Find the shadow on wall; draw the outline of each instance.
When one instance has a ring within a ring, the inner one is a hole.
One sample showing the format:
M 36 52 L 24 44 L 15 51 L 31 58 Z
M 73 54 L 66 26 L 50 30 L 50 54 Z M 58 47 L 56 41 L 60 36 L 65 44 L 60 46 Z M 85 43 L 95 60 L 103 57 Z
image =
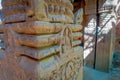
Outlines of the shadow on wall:
M 111 46 L 113 47 L 114 46 L 114 41 L 112 42 L 113 39 L 110 39 L 115 36 L 114 26 L 116 26 L 111 22 L 114 22 L 114 17 L 110 16 L 110 14 L 106 13 L 105 15 L 104 13 L 100 15 L 100 26 L 98 28 L 98 32 L 97 47 L 97 58 L 96 62 L 101 62 L 95 66 L 99 66 L 98 69 L 101 68 L 103 68 L 103 71 L 105 71 L 109 69 L 109 60 L 108 58 L 112 55 L 110 54 L 111 52 L 110 53 L 111 49 L 110 45 Z M 88 14 L 87 19 L 88 17 L 88 21 L 87 25 L 88 24 L 85 28 L 84 38 L 85 38 L 84 54 L 84 58 L 85 64 L 86 66 L 93 67 L 94 65 L 94 61 L 95 57 L 94 59 L 95 44 L 95 40 L 96 26 L 96 19 L 95 21 L 96 15 L 91 15 L 89 16 Z M 112 43 L 113 45 L 111 45 Z

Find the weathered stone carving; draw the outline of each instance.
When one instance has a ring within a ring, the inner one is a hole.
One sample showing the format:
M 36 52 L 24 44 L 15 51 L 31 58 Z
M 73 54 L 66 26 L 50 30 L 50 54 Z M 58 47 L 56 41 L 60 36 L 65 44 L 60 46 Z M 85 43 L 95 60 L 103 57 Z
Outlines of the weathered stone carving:
M 73 40 L 72 35 L 72 31 L 69 27 L 65 27 L 67 28 L 63 29 L 62 33 L 61 44 L 61 52 L 62 54 L 71 52 L 72 50 L 72 40 L 73 42 L 72 38 Z
M 69 23 L 73 23 L 73 19 L 72 21 L 73 17 L 73 12 L 72 14 L 73 7 L 70 1 L 68 0 L 46 0 L 47 4 L 48 2 L 48 7 L 49 11 L 48 9 L 49 13 L 49 16 L 51 21 L 58 22 Z
M 17 0 L 3 0 L 2 2 L 3 8 L 3 12 L 5 16 L 4 24 L 2 25 L 4 30 L 5 38 L 5 45 L 8 45 L 5 49 L 6 57 L 5 59 L 6 63 L 10 64 L 11 69 L 18 77 L 14 77 L 14 75 L 10 76 L 6 76 L 11 80 L 72 80 L 83 80 L 81 79 L 76 79 L 78 78 L 80 69 L 82 69 L 83 49 L 84 48 L 80 47 L 82 34 L 81 32 L 82 28 L 81 24 L 71 24 L 69 23 L 73 23 L 73 11 L 72 13 L 73 7 L 70 1 L 71 0 Z M 1 80 L 5 80 L 4 75 L 1 79 L 0 77 Z M 8 8 L 10 12 L 11 13 L 7 13 Z M 25 6 L 21 8 L 20 6 Z M 20 15 L 22 15 L 21 19 Z
M 32 20 L 33 22 L 34 20 L 41 21 L 45 21 L 58 22 L 69 23 L 73 23 L 73 12 L 72 14 L 73 7 L 70 1 L 68 0 L 2 0 L 3 10 L 3 12 L 5 16 L 4 22 L 6 23 L 15 22 L 28 21 Z
M 83 20 L 83 9 L 81 7 L 79 10 L 75 12 L 74 17 L 75 15 L 74 22 L 74 23 L 79 24 L 81 24 Z
M 46 19 L 48 16 L 48 7 L 45 1 L 43 0 L 2 0 L 3 12 L 5 16 L 5 18 L 4 22 L 8 23 L 11 22 L 19 22 L 29 20 L 45 20 L 43 19 L 48 20 Z

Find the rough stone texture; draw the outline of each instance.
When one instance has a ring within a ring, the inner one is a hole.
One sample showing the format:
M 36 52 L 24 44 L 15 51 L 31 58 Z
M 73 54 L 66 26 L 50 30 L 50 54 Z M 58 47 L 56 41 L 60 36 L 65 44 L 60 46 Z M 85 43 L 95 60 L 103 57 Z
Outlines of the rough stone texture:
M 119 77 L 120 73 L 120 68 L 114 68 L 111 70 L 110 79 L 108 80 L 120 80 L 120 75 Z
M 0 54 L 4 54 L 6 55 L 0 57 L 0 80 L 53 80 L 82 80 L 82 76 L 83 56 L 83 49 L 84 48 L 80 47 L 81 42 L 82 32 L 81 34 L 82 27 L 80 23 L 75 24 L 71 24 L 69 23 L 73 23 L 73 11 L 72 13 L 73 7 L 69 0 L 2 0 L 3 11 L 5 18 L 4 18 L 2 26 L 0 27 L 0 31 L 4 33 L 3 38 L 5 46 L 5 51 Z M 81 17 L 82 14 L 79 10 L 78 13 Z M 76 20 L 76 22 L 82 21 L 79 18 L 79 21 Z
M 36 27 L 39 26 L 38 28 L 39 28 L 43 27 L 44 32 L 42 31 L 37 32 L 39 33 L 34 32 L 36 33 L 33 32 L 33 35 L 29 33 L 27 35 L 27 30 L 25 34 L 21 33 L 18 29 L 16 32 L 13 30 L 16 30 L 17 26 L 20 26 L 19 23 L 17 23 L 9 25 L 9 24 L 4 25 L 6 28 L 7 26 L 7 39 L 8 39 L 7 43 L 4 44 L 7 45 L 6 52 L 6 61 L 1 62 L 2 69 L 5 70 L 2 65 L 6 65 L 4 66 L 12 68 L 11 69 L 11 73 L 9 73 L 8 72 L 8 76 L 4 76 L 6 77 L 8 78 L 10 77 L 9 74 L 11 74 L 12 78 L 11 80 L 21 80 L 21 78 L 15 77 L 13 76 L 14 74 L 12 71 L 14 71 L 16 75 L 17 76 L 19 76 L 18 75 L 23 77 L 22 80 L 29 80 L 29 79 L 36 80 L 42 79 L 43 80 L 45 79 L 50 80 L 67 80 L 71 79 L 71 77 L 75 79 L 72 80 L 76 80 L 77 74 L 79 73 L 79 69 L 82 68 L 82 51 L 83 53 L 82 47 L 79 46 L 81 42 L 79 39 L 81 38 L 78 36 L 82 34 L 76 31 L 76 29 L 78 29 L 77 31 L 80 31 L 79 28 L 73 28 L 72 25 L 68 27 L 68 26 L 61 24 L 51 23 L 47 23 L 52 25 L 51 26 L 57 25 L 56 27 L 60 25 L 65 26 L 61 28 L 63 28 L 55 34 L 54 35 L 48 34 L 50 35 L 42 34 L 45 32 L 47 33 L 46 29 L 49 27 L 44 27 L 39 24 L 42 24 L 41 22 L 33 22 L 33 24 L 32 26 L 36 25 Z M 26 26 L 32 23 L 31 22 L 29 23 L 24 22 L 26 23 L 20 23 L 21 24 L 26 24 Z M 29 77 L 26 78 L 27 75 L 34 75 Z M 19 27 L 19 28 L 22 32 L 22 29 L 23 29 L 24 32 L 24 28 L 21 28 Z M 79 26 L 75 25 L 73 26 L 76 27 L 81 27 Z M 27 28 L 29 31 L 30 33 L 30 30 L 31 29 Z M 5 80 L 5 79 L 3 76 L 3 79 L 1 80 Z M 55 29 L 51 27 L 50 27 L 50 28 Z M 54 30 L 50 30 L 53 31 L 54 33 Z M 44 25 L 48 25 L 46 24 L 44 24 Z M 8 65 L 10 64 L 11 66 Z M 14 68 L 13 66 L 14 63 Z M 18 72 L 19 69 L 19 74 Z
M 73 15 L 73 11 L 72 13 L 73 7 L 73 6 L 69 0 L 2 0 L 2 2 L 3 10 L 2 10 L 5 16 L 4 22 L 7 23 L 15 22 L 28 21 L 32 21 L 30 20 L 35 21 L 33 20 L 41 21 L 45 21 L 58 22 L 69 23 L 73 23 L 73 20 L 72 20 L 74 16 Z
M 119 52 L 115 52 L 117 53 L 114 53 L 113 60 L 113 67 L 116 68 L 120 67 L 120 53 Z
M 110 80 L 120 80 L 120 53 L 116 52 L 115 54 L 114 52 L 113 62 L 113 66 L 110 71 Z

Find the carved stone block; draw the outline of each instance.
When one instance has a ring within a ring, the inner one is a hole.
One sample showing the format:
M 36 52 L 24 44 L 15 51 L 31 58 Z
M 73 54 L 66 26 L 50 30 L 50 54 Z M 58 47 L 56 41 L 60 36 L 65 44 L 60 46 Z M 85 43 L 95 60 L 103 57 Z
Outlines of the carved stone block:
M 82 74 L 83 60 L 83 47 L 80 46 L 81 42 L 82 33 L 81 32 L 82 28 L 81 24 L 71 24 L 69 23 L 73 23 L 73 6 L 70 1 L 71 0 L 2 0 L 3 12 L 5 16 L 3 25 L 0 27 L 0 31 L 2 31 L 4 35 L 3 38 L 5 45 L 5 52 L 4 50 L 5 56 L 2 58 L 0 57 L 0 80 L 53 80 L 82 80 L 82 75 L 79 75 L 79 73 Z M 81 76 L 80 79 L 78 79 L 78 76 Z M 3 74 L 1 74 L 2 71 Z
M 2 0 L 3 11 L 2 9 L 4 16 L 5 14 L 5 18 L 4 22 L 7 23 L 16 22 L 20 22 L 30 20 L 41 20 L 48 21 L 48 8 L 47 3 L 43 0 Z
M 69 0 L 2 0 L 3 11 L 2 9 L 2 11 L 5 17 L 4 22 L 7 23 L 19 22 L 28 21 L 35 21 L 33 20 L 40 21 L 45 21 L 58 22 L 69 23 L 73 23 L 73 14 L 72 9 L 73 11 L 73 6 Z
M 81 43 L 80 37 L 82 37 L 82 33 L 80 32 L 82 28 L 82 26 L 81 25 L 77 25 L 67 24 L 66 25 L 58 23 L 52 23 L 46 22 L 34 21 L 32 22 L 15 23 L 11 24 L 5 24 L 4 27 L 7 28 L 6 35 L 7 35 L 8 43 L 6 50 L 7 55 L 6 55 L 8 60 L 10 61 L 10 64 L 13 63 L 20 67 L 19 68 L 19 69 L 25 71 L 25 75 L 32 75 L 34 76 L 30 77 L 21 80 L 28 80 L 32 78 L 34 78 L 31 80 L 39 80 L 39 79 L 43 80 L 47 79 L 48 80 L 69 80 L 71 79 L 76 80 L 77 77 L 80 69 L 82 68 L 82 55 L 83 48 L 79 46 Z M 17 72 L 17 69 L 15 69 L 15 72 Z M 22 73 L 18 74 L 21 75 Z

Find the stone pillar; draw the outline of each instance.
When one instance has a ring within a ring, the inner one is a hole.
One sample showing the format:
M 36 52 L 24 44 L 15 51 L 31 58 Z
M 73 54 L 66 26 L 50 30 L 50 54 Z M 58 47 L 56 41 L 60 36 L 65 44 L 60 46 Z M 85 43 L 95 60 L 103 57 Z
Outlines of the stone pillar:
M 3 8 L 2 10 L 5 17 L 4 18 L 3 23 L 1 29 L 4 33 L 5 52 L 5 57 L 2 61 L 0 65 L 0 73 L 1 71 L 5 74 L 0 74 L 0 80 L 52 80 L 82 80 L 83 57 L 83 48 L 80 46 L 81 42 L 82 33 L 81 32 L 82 28 L 81 23 L 82 16 L 80 11 L 77 13 L 75 18 L 73 12 L 73 6 L 70 1 L 71 0 L 2 0 L 2 4 Z M 73 18 L 78 19 L 74 21 L 73 22 Z

